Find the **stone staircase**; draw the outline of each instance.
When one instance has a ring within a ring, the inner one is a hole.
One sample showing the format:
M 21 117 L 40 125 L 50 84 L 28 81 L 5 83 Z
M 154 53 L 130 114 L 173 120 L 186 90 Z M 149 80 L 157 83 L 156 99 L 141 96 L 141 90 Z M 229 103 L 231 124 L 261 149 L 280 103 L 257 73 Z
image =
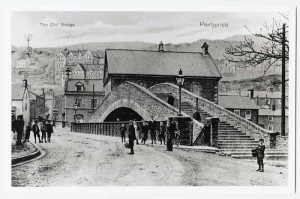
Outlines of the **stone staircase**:
M 248 159 L 253 159 L 252 155 L 251 150 L 258 146 L 258 141 L 248 135 L 225 121 L 220 121 L 218 127 L 218 146 L 220 153 L 226 155 L 231 156 L 235 158 Z M 282 160 L 288 158 L 288 153 L 280 150 L 274 149 L 266 149 L 265 154 L 265 159 L 272 160 Z M 182 102 L 182 111 L 192 117 L 194 110 L 194 106 L 186 102 Z M 203 110 L 199 110 L 201 117 L 201 122 L 206 124 L 206 118 L 213 116 Z M 177 105 L 177 101 L 175 101 L 175 105 Z

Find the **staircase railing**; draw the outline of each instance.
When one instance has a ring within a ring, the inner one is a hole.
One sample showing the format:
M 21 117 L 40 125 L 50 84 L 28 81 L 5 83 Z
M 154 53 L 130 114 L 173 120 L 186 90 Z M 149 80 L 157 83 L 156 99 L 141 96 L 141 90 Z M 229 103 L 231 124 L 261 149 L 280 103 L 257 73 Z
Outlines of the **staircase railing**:
M 198 99 L 198 107 L 216 117 L 220 118 L 220 120 L 222 120 L 226 121 L 232 125 L 236 126 L 247 134 L 252 136 L 256 139 L 268 137 L 271 132 L 261 127 L 230 111 L 214 103 L 195 94 L 185 89 L 182 89 L 182 101 L 186 101 L 196 106 L 196 102 Z M 178 98 L 178 86 L 170 83 L 163 83 L 152 86 L 149 90 L 154 93 L 161 93 L 166 92 L 173 93 L 173 97 L 175 94 L 175 98 Z

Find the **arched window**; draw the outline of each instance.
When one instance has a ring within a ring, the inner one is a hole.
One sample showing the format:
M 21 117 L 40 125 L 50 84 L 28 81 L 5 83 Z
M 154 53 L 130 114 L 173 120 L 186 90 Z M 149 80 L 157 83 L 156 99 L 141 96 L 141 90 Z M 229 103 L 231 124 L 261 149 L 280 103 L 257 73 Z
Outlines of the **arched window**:
M 202 96 L 202 93 L 203 89 L 201 85 L 199 83 L 195 82 L 193 83 L 192 84 L 191 89 L 192 93 L 196 94 L 197 95 Z
M 84 85 L 80 82 L 79 82 L 75 84 L 75 91 L 78 91 L 79 92 L 84 90 Z

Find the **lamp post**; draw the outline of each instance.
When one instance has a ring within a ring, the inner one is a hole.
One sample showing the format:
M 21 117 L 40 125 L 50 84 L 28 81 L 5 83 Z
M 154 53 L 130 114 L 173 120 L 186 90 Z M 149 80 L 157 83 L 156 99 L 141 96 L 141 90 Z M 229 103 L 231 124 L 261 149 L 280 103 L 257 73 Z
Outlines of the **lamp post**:
M 181 88 L 183 85 L 185 78 L 183 74 L 182 75 L 182 71 L 180 68 L 179 73 L 176 77 L 177 84 L 179 87 L 179 103 L 178 108 L 179 110 L 178 114 L 179 116 L 183 115 L 181 113 Z
M 76 114 L 78 107 L 77 100 L 76 100 L 74 105 L 73 106 L 75 114 L 74 115 L 74 120 L 76 124 L 76 115 L 78 114 Z

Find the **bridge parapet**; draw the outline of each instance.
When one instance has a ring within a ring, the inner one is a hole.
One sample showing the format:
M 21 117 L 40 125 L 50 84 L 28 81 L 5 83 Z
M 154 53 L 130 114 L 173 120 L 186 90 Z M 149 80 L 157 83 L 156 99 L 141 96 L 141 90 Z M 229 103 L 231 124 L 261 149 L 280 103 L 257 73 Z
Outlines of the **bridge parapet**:
M 269 136 L 272 132 L 265 129 L 259 126 L 228 110 L 218 105 L 191 92 L 185 89 L 182 89 L 182 102 L 187 102 L 191 104 L 195 107 L 198 100 L 198 107 L 216 117 L 220 118 L 220 120 L 226 121 L 231 124 L 245 132 L 246 134 L 251 136 L 256 139 L 265 138 L 266 144 L 268 144 L 269 140 Z M 178 86 L 170 83 L 163 83 L 152 86 L 149 90 L 153 93 L 172 93 L 175 98 L 178 99 Z
M 177 114 L 177 109 L 160 99 L 148 90 L 140 85 L 130 82 L 124 82 L 107 95 L 94 114 L 91 118 L 89 122 L 103 122 L 108 115 L 113 111 L 121 107 L 125 107 L 130 108 L 136 112 L 145 120 L 150 120 L 152 115 L 155 120 L 165 120 L 169 117 L 173 116 Z

